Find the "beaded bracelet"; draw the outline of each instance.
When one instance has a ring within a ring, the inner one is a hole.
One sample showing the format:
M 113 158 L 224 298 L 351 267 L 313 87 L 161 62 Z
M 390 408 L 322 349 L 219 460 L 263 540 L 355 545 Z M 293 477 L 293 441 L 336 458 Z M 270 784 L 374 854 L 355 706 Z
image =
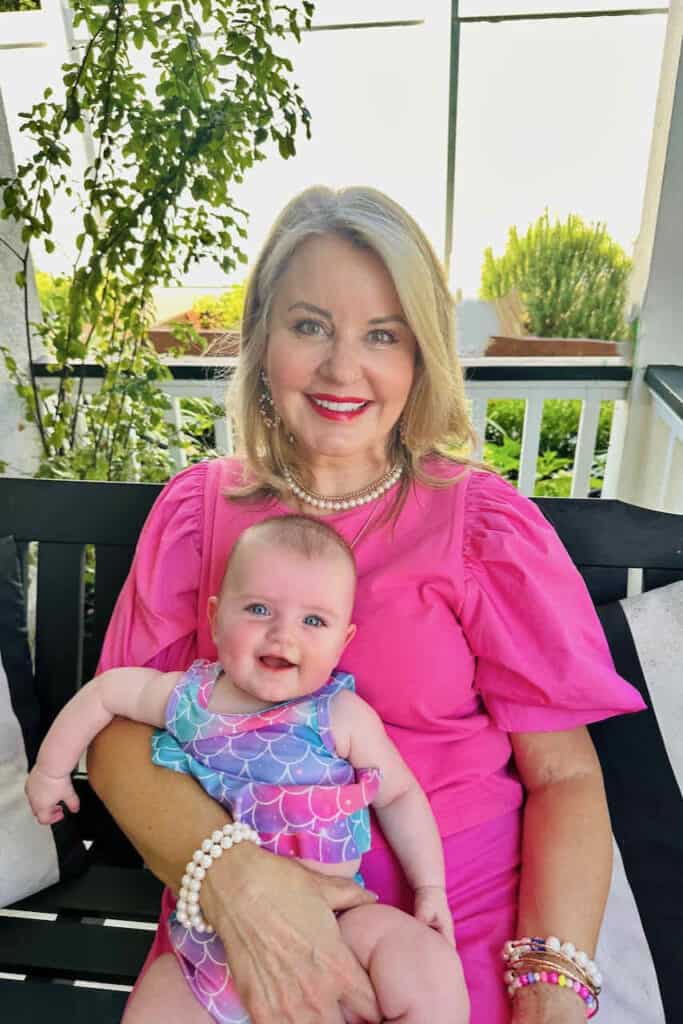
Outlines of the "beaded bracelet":
M 570 964 L 579 968 L 588 978 L 598 994 L 602 986 L 602 976 L 596 963 L 588 957 L 586 953 L 576 948 L 571 942 L 561 942 L 556 936 L 551 936 L 546 939 L 538 937 L 506 941 L 502 951 L 503 960 L 511 962 L 528 953 L 550 953 L 561 958 Z
M 195 850 L 183 876 L 176 906 L 176 917 L 179 923 L 188 928 L 193 928 L 200 932 L 212 933 L 213 929 L 203 918 L 199 903 L 201 887 L 207 871 L 215 860 L 219 859 L 225 850 L 245 840 L 260 845 L 260 838 L 257 832 L 248 825 L 240 822 L 225 824 L 221 830 L 216 830 Z
M 591 1019 L 597 1012 L 599 1008 L 599 1002 L 597 996 L 578 980 L 567 973 L 541 970 L 543 971 L 530 971 L 515 976 L 513 981 L 508 985 L 508 993 L 512 999 L 518 989 L 537 983 L 545 983 L 573 990 L 585 1003 L 587 1019 Z
M 502 958 L 510 966 L 503 976 L 511 999 L 521 987 L 541 982 L 567 988 L 575 992 L 585 1003 L 587 1019 L 597 1014 L 599 1004 L 598 996 L 602 985 L 602 977 L 595 963 L 582 951 L 578 951 L 571 942 L 561 943 L 558 938 L 552 936 L 545 939 L 539 937 L 510 940 L 503 947 Z

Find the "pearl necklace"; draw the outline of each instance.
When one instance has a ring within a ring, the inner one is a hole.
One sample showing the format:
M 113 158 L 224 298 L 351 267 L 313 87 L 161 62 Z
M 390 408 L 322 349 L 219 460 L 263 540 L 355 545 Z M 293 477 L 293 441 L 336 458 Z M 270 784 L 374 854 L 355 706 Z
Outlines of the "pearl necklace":
M 288 468 L 283 468 L 283 475 L 291 492 L 302 502 L 323 510 L 344 510 L 359 507 L 377 499 L 389 490 L 399 479 L 403 471 L 403 466 L 396 465 L 375 482 L 367 487 L 358 491 L 336 497 L 329 497 L 304 489 L 296 480 Z

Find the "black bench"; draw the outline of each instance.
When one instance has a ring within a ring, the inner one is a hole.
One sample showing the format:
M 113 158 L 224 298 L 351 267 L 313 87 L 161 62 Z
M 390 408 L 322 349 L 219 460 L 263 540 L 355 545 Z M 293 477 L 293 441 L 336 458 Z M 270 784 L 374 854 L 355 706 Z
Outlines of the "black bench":
M 11 909 L 57 915 L 54 920 L 0 916 L 0 972 L 26 975 L 26 981 L 0 980 L 0 1005 L 5 1019 L 38 1020 L 47 1015 L 56 1022 L 113 1024 L 120 1019 L 127 993 L 70 985 L 75 980 L 113 985 L 132 985 L 152 938 L 152 931 L 139 929 L 156 921 L 161 889 L 90 789 L 86 777 L 77 778 L 83 808 L 76 821 L 84 839 L 92 841 L 87 872 L 73 881 L 62 883 L 21 902 Z M 139 531 L 160 488 L 156 485 L 92 483 L 0 478 L 0 535 L 12 534 L 20 544 L 39 541 L 37 587 L 35 670 L 45 728 L 83 680 L 94 672 L 102 639 L 118 593 L 127 573 Z M 683 578 L 683 517 L 648 511 L 613 500 L 538 499 L 538 505 L 555 527 L 585 579 L 596 605 L 626 596 L 628 568 L 642 567 L 644 591 Z M 95 586 L 84 611 L 85 545 L 95 546 Z M 121 927 L 102 927 L 104 919 L 128 923 Z

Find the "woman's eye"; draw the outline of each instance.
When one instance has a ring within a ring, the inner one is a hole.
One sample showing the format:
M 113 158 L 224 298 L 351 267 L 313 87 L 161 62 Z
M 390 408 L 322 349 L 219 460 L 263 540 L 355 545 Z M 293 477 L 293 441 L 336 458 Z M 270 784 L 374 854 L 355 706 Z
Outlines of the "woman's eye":
M 302 320 L 295 323 L 294 328 L 296 332 L 302 335 L 310 337 L 317 337 L 325 335 L 327 333 L 325 325 L 317 321 L 311 320 Z
M 375 329 L 369 333 L 368 338 L 373 342 L 382 345 L 388 345 L 393 344 L 398 340 L 392 332 L 385 329 Z
M 325 621 L 318 615 L 312 614 L 308 614 L 303 620 L 305 625 L 316 627 L 316 628 L 323 627 L 326 625 Z
M 257 616 L 268 616 L 268 608 L 264 604 L 258 603 L 254 603 L 247 606 L 246 609 L 250 614 Z

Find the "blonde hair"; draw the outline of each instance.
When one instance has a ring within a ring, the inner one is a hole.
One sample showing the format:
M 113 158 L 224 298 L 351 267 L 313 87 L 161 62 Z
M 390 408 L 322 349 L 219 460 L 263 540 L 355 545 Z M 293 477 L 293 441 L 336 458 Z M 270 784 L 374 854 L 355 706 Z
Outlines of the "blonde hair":
M 302 482 L 311 483 L 307 467 L 297 457 L 296 445 L 288 443 L 288 428 L 283 422 L 269 429 L 258 407 L 265 390 L 260 376 L 266 353 L 269 319 L 278 284 L 298 247 L 312 236 L 335 235 L 378 255 L 393 281 L 401 306 L 418 345 L 413 386 L 401 417 L 401 438 L 397 424 L 391 435 L 388 454 L 391 464 L 400 463 L 404 470 L 400 495 L 401 504 L 411 479 L 416 478 L 437 487 L 453 481 L 430 475 L 423 467 L 425 455 L 440 454 L 454 462 L 469 464 L 469 460 L 452 453 L 474 439 L 465 404 L 463 375 L 455 351 L 454 305 L 443 269 L 423 231 L 399 204 L 379 191 L 365 187 L 351 187 L 337 190 L 315 185 L 291 200 L 276 220 L 253 269 L 246 290 L 239 365 L 228 396 L 228 409 L 235 421 L 240 453 L 248 466 L 248 478 L 234 496 L 281 495 L 288 489 L 281 474 L 285 466 L 291 467 Z

